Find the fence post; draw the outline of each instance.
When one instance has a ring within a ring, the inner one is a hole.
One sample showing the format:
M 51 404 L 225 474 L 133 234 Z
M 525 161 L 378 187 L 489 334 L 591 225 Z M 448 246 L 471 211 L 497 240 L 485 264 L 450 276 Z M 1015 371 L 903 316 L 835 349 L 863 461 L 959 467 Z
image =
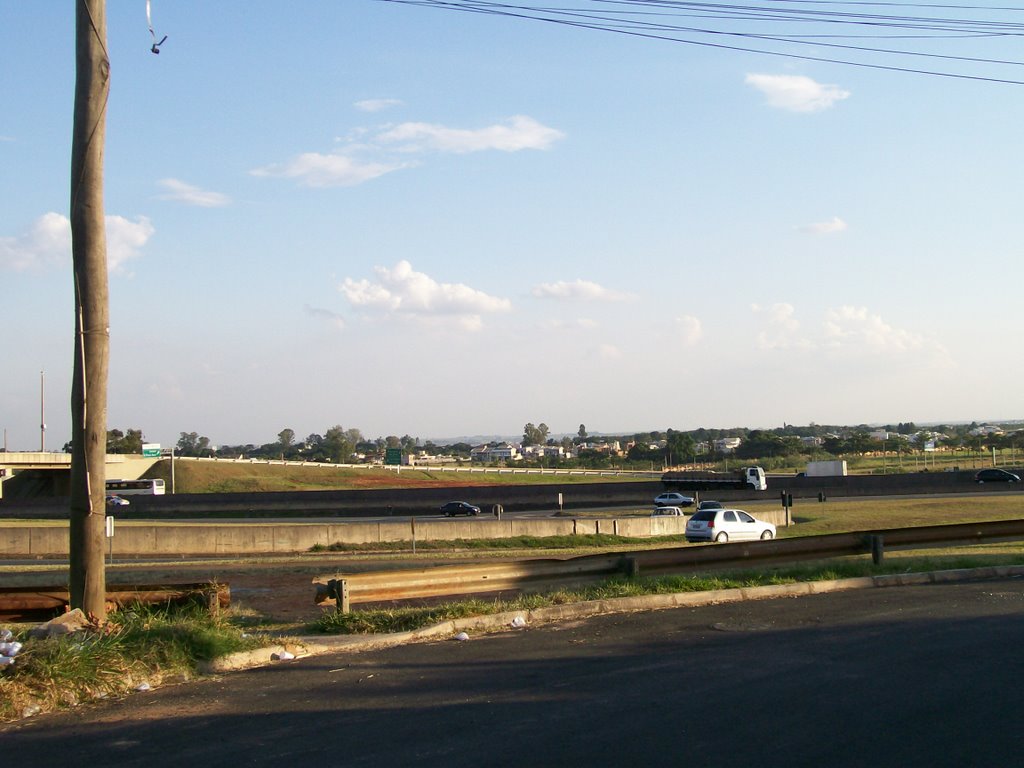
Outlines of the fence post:
M 880 535 L 871 535 L 870 539 L 872 558 L 873 564 L 877 566 L 882 564 L 884 557 L 884 537 Z
M 346 579 L 331 579 L 328 583 L 328 597 L 333 597 L 336 601 L 336 608 L 337 612 L 346 614 L 350 612 L 350 605 L 349 586 Z

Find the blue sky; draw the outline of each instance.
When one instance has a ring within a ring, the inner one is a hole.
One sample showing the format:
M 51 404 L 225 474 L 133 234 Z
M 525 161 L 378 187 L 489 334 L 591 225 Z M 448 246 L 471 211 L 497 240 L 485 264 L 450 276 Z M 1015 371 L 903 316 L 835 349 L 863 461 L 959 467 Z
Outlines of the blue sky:
M 152 1 L 153 30 L 168 39 L 154 56 L 143 0 L 108 4 L 112 86 L 108 113 L 105 187 L 112 319 L 108 424 L 168 445 L 193 430 L 220 444 L 269 442 L 286 426 L 302 436 L 339 424 L 371 436 L 406 433 L 426 439 L 475 434 L 517 434 L 526 422 L 546 422 L 553 432 L 612 432 L 815 423 L 923 422 L 1021 418 L 1018 294 L 1024 281 L 1020 221 L 1024 87 L 762 56 L 512 19 L 363 0 L 300 3 Z M 39 447 L 40 371 L 46 372 L 47 449 L 68 441 L 73 320 L 67 216 L 74 67 L 73 5 L 2 1 L 0 36 L 0 297 L 6 318 L 0 381 L 0 423 L 11 451 Z M 949 39 L 938 44 L 945 53 L 1007 57 L 1000 41 Z

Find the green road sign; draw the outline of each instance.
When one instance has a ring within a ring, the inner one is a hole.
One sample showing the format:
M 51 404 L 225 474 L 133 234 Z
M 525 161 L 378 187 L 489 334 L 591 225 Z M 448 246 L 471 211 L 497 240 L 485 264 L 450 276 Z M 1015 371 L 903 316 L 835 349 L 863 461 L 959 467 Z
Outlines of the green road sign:
M 385 465 L 401 465 L 402 459 L 402 449 L 398 448 L 386 448 L 385 453 Z

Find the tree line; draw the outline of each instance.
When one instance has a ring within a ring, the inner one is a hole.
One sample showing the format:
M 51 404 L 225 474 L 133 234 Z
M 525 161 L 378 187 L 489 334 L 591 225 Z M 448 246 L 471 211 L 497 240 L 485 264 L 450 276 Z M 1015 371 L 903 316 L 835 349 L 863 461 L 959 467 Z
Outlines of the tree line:
M 1020 431 L 976 435 L 977 423 L 919 428 L 912 422 L 884 426 L 790 425 L 768 430 L 742 428 L 651 431 L 618 435 L 591 435 L 582 423 L 575 435 L 552 436 L 546 423 L 524 425 L 522 446 L 562 446 L 571 457 L 548 454 L 521 462 L 528 465 L 598 468 L 627 465 L 644 466 L 656 465 L 675 466 L 692 462 L 712 462 L 726 459 L 757 460 L 765 464 L 874 453 L 918 451 L 929 441 L 939 448 L 981 450 L 1024 448 L 1024 438 Z M 196 432 L 181 432 L 175 447 L 176 455 L 189 457 L 254 458 L 318 462 L 351 463 L 381 461 L 387 448 L 398 448 L 410 454 L 443 455 L 468 462 L 474 445 L 464 442 L 438 444 L 405 434 L 367 439 L 359 429 L 333 425 L 322 434 L 314 433 L 300 439 L 290 427 L 280 430 L 275 441 L 262 444 L 213 445 L 209 438 Z M 107 452 L 113 454 L 141 454 L 144 441 L 142 429 L 110 429 L 107 434 Z M 714 442 L 731 436 L 742 439 L 738 447 L 726 453 L 714 451 Z M 614 442 L 627 447 L 622 454 L 612 454 L 603 445 Z M 889 439 L 879 441 L 872 433 L 886 431 Z M 803 439 L 812 437 L 821 439 L 815 445 Z

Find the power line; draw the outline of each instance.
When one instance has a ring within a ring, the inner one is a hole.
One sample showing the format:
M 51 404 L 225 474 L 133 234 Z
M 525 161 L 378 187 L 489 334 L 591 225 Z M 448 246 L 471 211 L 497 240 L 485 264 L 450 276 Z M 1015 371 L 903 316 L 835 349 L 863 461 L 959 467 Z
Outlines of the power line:
M 783 0 L 746 4 L 660 0 L 577 0 L 539 5 L 479 0 L 377 0 L 385 2 L 522 19 L 688 45 L 881 70 L 969 80 L 1024 85 L 1024 80 L 986 70 L 977 72 L 951 66 L 947 71 L 896 63 L 913 59 L 992 67 L 1024 67 L 1022 60 L 937 51 L 927 46 L 973 42 L 1015 41 L 1024 35 L 1024 8 L 993 6 L 872 2 L 843 2 L 839 0 Z M 911 11 L 913 15 L 876 12 L 892 8 Z M 884 41 L 882 45 L 857 44 L 857 40 Z M 810 46 L 825 53 L 801 53 Z M 700 19 L 700 26 L 682 22 L 687 19 Z M 955 16 L 945 15 L 948 11 L 965 11 Z M 1020 14 L 1021 22 L 1011 19 Z

